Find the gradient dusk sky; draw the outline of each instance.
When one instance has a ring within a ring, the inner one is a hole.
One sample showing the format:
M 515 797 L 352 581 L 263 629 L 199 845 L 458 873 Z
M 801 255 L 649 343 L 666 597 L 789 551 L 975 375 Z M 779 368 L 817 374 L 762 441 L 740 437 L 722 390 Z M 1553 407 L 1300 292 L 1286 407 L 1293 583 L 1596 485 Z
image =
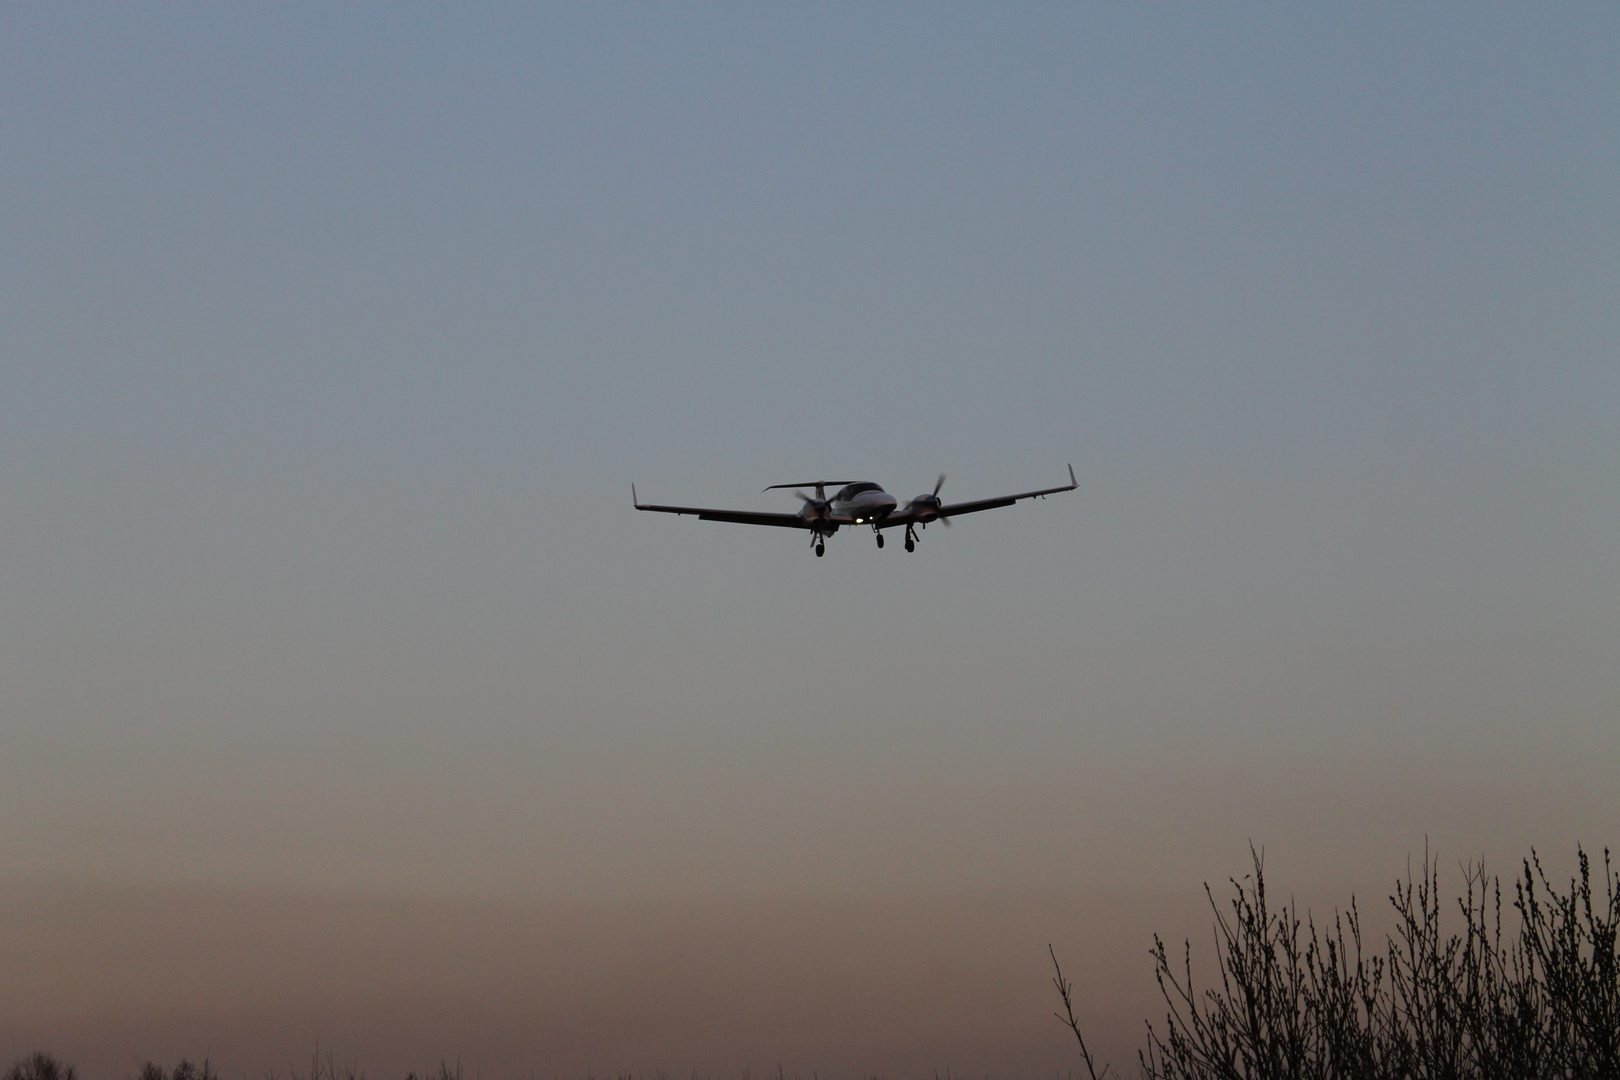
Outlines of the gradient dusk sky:
M 381 1080 L 455 1059 L 486 1077 L 638 1070 L 1057 1076 L 1078 1066 L 1050 1014 L 1046 943 L 1070 958 L 1101 1045 L 1124 1056 L 1157 1009 L 1146 952 L 1152 933 L 1203 935 L 1203 895 L 1264 847 L 1275 886 L 1322 905 L 1375 901 L 1423 848 L 1507 870 L 1534 845 L 1558 866 L 1620 838 L 1620 7 L 1593 5 L 6 5 L 0 8 L 0 965 L 0 1055 L 52 1048 L 97 1080 L 121 1080 L 146 1060 L 210 1054 L 232 1080 L 305 1062 L 318 1041 Z M 947 472 L 947 502 L 1062 484 L 1072 461 L 1079 490 L 928 530 L 916 554 L 840 533 L 817 560 L 799 534 L 633 512 L 630 500 L 790 511 L 797 501 L 765 485 L 818 477 L 877 480 L 904 502 Z

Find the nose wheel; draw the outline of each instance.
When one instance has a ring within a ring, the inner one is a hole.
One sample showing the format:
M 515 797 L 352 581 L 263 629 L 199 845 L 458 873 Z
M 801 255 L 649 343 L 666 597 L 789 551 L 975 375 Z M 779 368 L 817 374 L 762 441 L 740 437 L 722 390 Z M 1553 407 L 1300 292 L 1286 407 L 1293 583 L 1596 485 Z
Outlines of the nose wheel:
M 881 532 L 877 532 L 874 529 L 876 541 L 876 544 L 879 549 L 883 548 L 884 544 L 884 538 Z

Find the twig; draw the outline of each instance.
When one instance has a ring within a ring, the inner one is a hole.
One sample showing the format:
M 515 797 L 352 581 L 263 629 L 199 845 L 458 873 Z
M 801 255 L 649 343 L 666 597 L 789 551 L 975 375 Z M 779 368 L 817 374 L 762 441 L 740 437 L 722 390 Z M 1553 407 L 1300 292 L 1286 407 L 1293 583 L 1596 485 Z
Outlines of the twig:
M 1073 985 L 1064 978 L 1053 946 L 1049 943 L 1049 953 L 1053 961 L 1055 973 L 1054 982 L 1065 1010 L 1061 1013 L 1054 1012 L 1054 1016 L 1072 1031 L 1077 1040 L 1081 1056 L 1085 1064 L 1091 1080 L 1100 1080 L 1096 1070 L 1093 1056 L 1088 1048 L 1074 1011 L 1071 993 Z M 1110 1067 L 1105 1063 L 1102 1076 L 1106 1077 Z

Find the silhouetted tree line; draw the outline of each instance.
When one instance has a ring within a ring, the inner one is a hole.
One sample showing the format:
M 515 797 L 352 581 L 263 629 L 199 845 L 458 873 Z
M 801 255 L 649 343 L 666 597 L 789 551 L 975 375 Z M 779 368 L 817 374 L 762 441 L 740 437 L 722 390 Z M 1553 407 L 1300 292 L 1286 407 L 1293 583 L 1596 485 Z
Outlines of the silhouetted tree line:
M 76 1068 L 57 1062 L 51 1054 L 36 1052 L 16 1062 L 5 1072 L 3 1080 L 77 1080 Z
M 1235 894 L 1224 909 L 1205 885 L 1215 920 L 1218 978 L 1205 989 L 1194 984 L 1189 942 L 1177 959 L 1156 934 L 1152 955 L 1167 1011 L 1163 1029 L 1148 1024 L 1146 1047 L 1137 1054 L 1140 1074 L 1157 1080 L 1620 1080 L 1620 964 L 1615 941 L 1620 917 L 1620 880 L 1604 851 L 1602 896 L 1593 890 L 1591 861 L 1581 849 L 1578 874 L 1564 893 L 1552 884 L 1534 852 L 1524 863 L 1504 930 L 1502 883 L 1478 867 L 1467 868 L 1456 932 L 1443 933 L 1437 862 L 1425 856 L 1422 873 L 1398 883 L 1390 898 L 1397 924 L 1379 952 L 1365 949 L 1357 904 L 1322 927 L 1290 901 L 1274 911 L 1268 904 L 1261 856 L 1254 854 L 1253 874 L 1232 882 Z M 1097 1066 L 1074 1012 L 1071 986 L 1058 967 L 1055 981 L 1065 1011 L 1057 1015 L 1074 1033 L 1091 1080 L 1101 1080 L 1114 1070 Z
M 0 1076 L 0 1080 L 79 1080 L 74 1066 L 61 1063 L 48 1053 L 37 1052 L 16 1062 Z M 157 1063 L 147 1062 L 137 1076 L 137 1080 L 221 1080 L 207 1060 L 199 1065 L 183 1059 L 172 1069 L 167 1071 Z M 354 1062 L 340 1062 L 330 1053 L 323 1059 L 317 1050 L 307 1074 L 299 1074 L 295 1068 L 289 1074 L 289 1080 L 364 1080 Z M 407 1074 L 405 1080 L 463 1080 L 459 1062 L 454 1068 L 442 1062 L 438 1071 L 419 1075 L 414 1072 Z
M 37 1052 L 16 1062 L 0 1076 L 0 1080 L 78 1080 L 75 1067 L 61 1063 L 48 1053 Z M 318 1049 L 306 1074 L 300 1074 L 295 1068 L 289 1072 L 289 1080 L 365 1080 L 353 1062 L 340 1062 L 330 1053 L 323 1059 Z M 199 1065 L 183 1059 L 172 1069 L 167 1071 L 157 1063 L 147 1062 L 137 1076 L 137 1080 L 221 1080 L 207 1060 Z M 442 1062 L 437 1072 L 429 1072 L 420 1076 L 414 1072 L 407 1074 L 405 1080 L 463 1080 L 459 1062 L 454 1068 Z
M 76 1067 L 58 1062 L 51 1054 L 37 1052 L 14 1063 L 4 1074 L 0 1074 L 0 1080 L 78 1080 Z M 138 1075 L 138 1080 L 219 1080 L 218 1075 L 206 1060 L 200 1066 L 183 1059 L 176 1067 L 167 1071 L 157 1064 L 148 1062 Z

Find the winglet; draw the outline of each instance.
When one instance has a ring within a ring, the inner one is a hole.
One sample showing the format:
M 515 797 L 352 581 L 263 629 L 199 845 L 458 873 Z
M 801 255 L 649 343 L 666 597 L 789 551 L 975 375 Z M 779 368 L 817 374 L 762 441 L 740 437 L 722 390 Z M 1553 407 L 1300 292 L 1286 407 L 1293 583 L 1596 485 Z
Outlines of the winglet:
M 1071 489 L 1076 488 L 1078 486 L 1072 464 L 1071 462 L 1068 466 L 1069 473 L 1071 478 Z
M 634 483 L 632 483 L 632 494 L 633 506 L 639 509 L 640 504 L 636 492 Z

